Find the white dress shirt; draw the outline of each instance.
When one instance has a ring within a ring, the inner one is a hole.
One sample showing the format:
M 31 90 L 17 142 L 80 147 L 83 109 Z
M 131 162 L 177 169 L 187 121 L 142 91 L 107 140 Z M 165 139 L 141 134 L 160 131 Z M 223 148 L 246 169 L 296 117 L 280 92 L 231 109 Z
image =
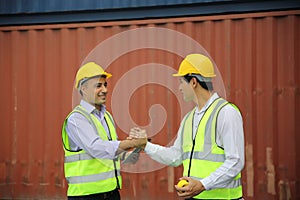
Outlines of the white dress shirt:
M 220 147 L 224 148 L 225 154 L 225 160 L 223 164 L 215 171 L 209 176 L 201 180 L 201 182 L 206 189 L 209 190 L 219 188 L 223 188 L 239 173 L 240 173 L 244 166 L 244 137 L 242 117 L 240 113 L 234 108 L 230 105 L 225 105 L 220 111 L 217 120 L 217 127 L 216 142 Z M 148 142 L 145 148 L 145 152 L 153 159 L 160 163 L 173 166 L 177 166 L 182 164 L 182 139 L 181 130 L 183 126 L 184 120 L 183 120 L 180 125 L 174 145 L 169 147 L 165 147 Z M 204 107 L 200 110 L 196 109 L 194 117 L 194 124 L 198 125 L 204 113 L 212 102 L 219 97 L 217 93 L 214 93 L 207 102 Z M 193 129 L 193 136 L 195 136 L 197 125 Z
M 105 141 L 100 138 L 99 135 L 94 128 L 89 122 L 82 114 L 75 112 L 70 115 L 67 122 L 66 126 L 66 130 L 69 137 L 69 141 L 70 143 L 71 149 L 76 151 L 80 149 L 85 150 L 89 154 L 96 158 L 109 159 L 114 159 L 116 156 L 116 152 L 119 146 L 120 141 Z M 93 114 L 102 124 L 107 134 L 108 138 L 110 138 L 109 130 L 106 122 L 104 118 L 105 110 L 106 112 L 106 108 L 103 104 L 100 111 L 98 110 L 92 105 L 81 99 L 80 105 L 86 109 L 89 114 Z

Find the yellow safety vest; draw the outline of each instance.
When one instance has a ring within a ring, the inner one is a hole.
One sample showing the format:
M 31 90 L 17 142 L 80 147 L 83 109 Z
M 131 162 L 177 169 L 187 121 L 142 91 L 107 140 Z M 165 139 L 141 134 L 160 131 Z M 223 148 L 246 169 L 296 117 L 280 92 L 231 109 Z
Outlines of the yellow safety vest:
M 66 124 L 69 117 L 72 113 L 77 112 L 83 115 L 95 129 L 99 134 L 100 138 L 103 140 L 109 140 L 106 133 L 101 123 L 94 115 L 88 113 L 83 107 L 79 105 L 68 115 L 64 122 L 62 130 L 62 137 L 65 155 L 64 166 L 65 175 L 68 185 L 67 196 L 81 196 L 100 193 L 111 191 L 117 188 L 122 188 L 122 180 L 120 174 L 120 160 L 101 159 L 95 158 L 90 155 L 84 150 L 74 151 L 70 150 L 69 138 L 66 131 Z M 111 136 L 111 140 L 116 140 L 117 136 L 112 117 L 107 111 L 104 116 L 108 126 Z
M 195 137 L 193 140 L 193 119 L 196 108 L 186 115 L 182 130 L 183 138 L 182 144 L 183 154 L 183 162 L 184 170 L 183 175 L 188 176 L 195 179 L 200 181 L 202 179 L 207 177 L 224 163 L 225 159 L 225 155 L 224 150 L 217 145 L 215 136 L 216 134 L 216 129 L 217 117 L 220 109 L 229 103 L 225 100 L 221 98 L 218 98 L 211 104 L 204 114 L 198 126 L 197 132 Z M 204 191 L 198 195 L 193 197 L 197 199 L 233 199 L 241 197 L 242 195 L 241 174 L 239 173 L 234 179 L 233 181 L 228 184 L 226 188 L 215 189 Z M 232 104 L 236 109 L 236 106 Z

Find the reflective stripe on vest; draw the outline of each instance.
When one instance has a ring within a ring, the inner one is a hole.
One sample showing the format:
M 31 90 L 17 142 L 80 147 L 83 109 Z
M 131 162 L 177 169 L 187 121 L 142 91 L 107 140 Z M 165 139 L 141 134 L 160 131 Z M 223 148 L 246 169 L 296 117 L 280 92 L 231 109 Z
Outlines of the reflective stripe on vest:
M 80 196 L 111 191 L 118 187 L 121 188 L 122 181 L 120 174 L 120 163 L 118 160 L 100 159 L 95 158 L 88 154 L 86 151 L 82 150 L 75 152 L 70 150 L 69 138 L 66 131 L 66 123 L 70 115 L 75 112 L 82 114 L 89 122 L 91 125 L 99 135 L 102 140 L 108 140 L 108 137 L 104 128 L 101 123 L 96 117 L 89 113 L 81 106 L 77 106 L 67 117 L 63 125 L 62 134 L 65 156 L 64 166 L 66 179 L 68 183 L 68 196 Z M 104 116 L 108 126 L 110 132 L 111 140 L 116 140 L 117 138 L 115 127 L 112 118 L 107 111 Z
M 241 179 L 240 178 L 235 180 L 234 180 L 228 184 L 227 183 L 227 188 L 236 188 L 240 186 L 241 184 Z M 190 177 L 199 181 L 203 179 L 202 178 L 194 177 L 195 176 L 190 176 Z
M 229 104 L 227 101 L 221 98 L 218 98 L 210 105 L 203 115 L 198 126 L 198 128 L 193 142 L 193 121 L 195 110 L 196 108 L 189 113 L 187 115 L 184 120 L 183 127 L 181 131 L 183 138 L 182 142 L 183 156 L 182 155 L 184 170 L 183 175 L 192 177 L 198 180 L 202 180 L 208 176 L 223 164 L 225 160 L 225 154 L 223 149 L 217 146 L 215 137 L 216 133 L 216 128 L 217 118 L 218 114 L 222 107 Z M 238 174 L 233 181 L 227 184 L 226 188 L 216 189 L 204 191 L 198 195 L 193 197 L 197 199 L 231 199 L 238 198 L 242 196 L 241 176 L 242 175 Z
M 82 154 L 78 154 L 70 155 L 66 157 L 65 158 L 64 162 L 67 163 L 68 163 L 85 160 L 91 160 L 95 158 L 86 153 L 80 153 Z M 116 161 L 119 159 L 115 159 Z
M 66 177 L 67 182 L 70 184 L 74 184 L 90 182 L 95 182 L 100 180 L 104 180 L 110 178 L 114 178 L 115 176 L 115 171 L 113 170 L 111 171 L 105 172 L 98 174 L 88 175 L 82 176 Z M 118 174 L 120 177 L 120 170 L 118 170 Z
M 93 157 L 88 154 L 84 153 L 85 154 L 76 154 L 65 157 L 65 161 L 63 162 L 67 163 L 74 162 L 81 160 L 90 160 L 95 158 Z
M 215 162 L 224 162 L 225 160 L 225 158 L 223 154 L 209 154 L 206 152 L 193 152 L 193 158 L 196 159 L 201 160 L 205 160 Z M 190 159 L 191 155 L 191 152 L 184 152 L 182 158 L 183 160 Z

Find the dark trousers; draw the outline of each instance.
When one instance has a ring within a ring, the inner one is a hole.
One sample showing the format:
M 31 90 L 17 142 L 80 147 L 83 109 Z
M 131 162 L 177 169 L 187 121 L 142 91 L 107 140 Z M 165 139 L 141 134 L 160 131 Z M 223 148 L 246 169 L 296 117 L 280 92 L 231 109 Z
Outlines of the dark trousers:
M 68 200 L 119 200 L 121 199 L 120 196 L 118 189 L 115 189 L 115 190 L 108 192 L 96 194 L 89 195 L 83 196 L 68 196 Z

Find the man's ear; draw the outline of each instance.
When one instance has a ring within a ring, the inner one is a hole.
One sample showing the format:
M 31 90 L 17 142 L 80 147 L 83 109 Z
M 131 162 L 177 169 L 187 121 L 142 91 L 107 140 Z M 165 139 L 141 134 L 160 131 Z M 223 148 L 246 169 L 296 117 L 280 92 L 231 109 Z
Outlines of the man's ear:
M 87 86 L 84 84 L 82 85 L 80 91 L 81 89 L 81 93 L 86 95 L 88 93 L 86 92 Z
M 191 80 L 192 87 L 195 88 L 197 86 L 197 82 L 198 83 L 196 78 L 194 76 Z

